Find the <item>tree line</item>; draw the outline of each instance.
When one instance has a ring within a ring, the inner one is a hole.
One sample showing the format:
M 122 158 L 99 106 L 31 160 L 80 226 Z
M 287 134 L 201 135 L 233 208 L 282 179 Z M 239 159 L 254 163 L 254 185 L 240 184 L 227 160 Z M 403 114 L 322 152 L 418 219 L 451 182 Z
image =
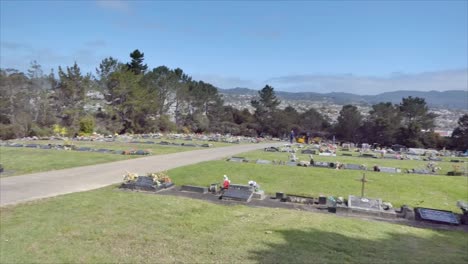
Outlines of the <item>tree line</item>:
M 449 147 L 463 150 L 468 148 L 468 114 L 459 119 L 459 126 L 449 139 L 440 137 L 433 132 L 435 115 L 429 112 L 425 100 L 421 98 L 403 98 L 401 104 L 381 103 L 374 105 L 367 116 L 363 116 L 354 105 L 345 105 L 341 110 L 337 122 L 333 123 L 317 109 L 311 108 L 301 113 L 291 106 L 279 110 L 280 101 L 276 96 L 274 88 L 268 85 L 258 92 L 258 97 L 251 101 L 253 114 L 247 108 L 238 109 L 225 105 L 216 87 L 206 82 L 194 80 L 180 68 L 171 69 L 165 66 L 161 66 L 151 69 L 144 63 L 144 54 L 137 49 L 131 53 L 129 62 L 123 62 L 111 57 L 103 59 L 97 68 L 95 74 L 83 74 L 77 64 L 64 68 L 58 67 L 57 78 L 53 71 L 46 75 L 37 62 L 32 62 L 29 70 L 25 73 L 12 69 L 0 69 L 0 138 L 7 139 L 28 136 L 40 136 L 52 134 L 54 129 L 62 127 L 61 131 L 69 136 L 86 135 L 94 131 L 104 134 L 143 133 L 158 132 L 229 133 L 235 135 L 285 137 L 292 128 L 299 134 L 307 134 L 324 138 L 335 136 L 339 141 L 376 143 L 387 146 L 398 143 L 411 147 Z M 91 91 L 97 91 L 104 97 L 100 99 L 101 105 L 95 109 L 88 108 L 94 99 L 86 94 Z

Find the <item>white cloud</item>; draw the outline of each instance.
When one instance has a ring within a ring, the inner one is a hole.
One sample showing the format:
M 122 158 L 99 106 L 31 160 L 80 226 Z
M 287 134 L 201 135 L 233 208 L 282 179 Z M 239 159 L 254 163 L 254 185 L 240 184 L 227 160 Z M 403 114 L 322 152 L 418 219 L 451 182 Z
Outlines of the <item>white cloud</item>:
M 429 72 L 414 74 L 394 73 L 387 77 L 356 76 L 351 74 L 333 75 L 318 75 L 314 74 L 306 75 L 294 75 L 277 77 L 269 79 L 265 82 L 279 90 L 296 92 L 301 91 L 305 91 L 325 93 L 332 92 L 346 92 L 364 95 L 372 95 L 390 91 L 402 90 L 425 91 L 468 90 L 468 69 L 461 69 L 457 70 L 452 70 Z

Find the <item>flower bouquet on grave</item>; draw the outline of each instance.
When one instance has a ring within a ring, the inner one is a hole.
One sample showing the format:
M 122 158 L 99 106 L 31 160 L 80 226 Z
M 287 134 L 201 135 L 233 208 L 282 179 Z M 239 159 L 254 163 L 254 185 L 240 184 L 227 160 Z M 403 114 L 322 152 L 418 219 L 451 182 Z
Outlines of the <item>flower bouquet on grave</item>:
M 127 171 L 126 170 L 126 174 L 124 176 L 124 182 L 127 183 L 135 181 L 138 177 L 138 174 L 136 173 L 131 173 Z

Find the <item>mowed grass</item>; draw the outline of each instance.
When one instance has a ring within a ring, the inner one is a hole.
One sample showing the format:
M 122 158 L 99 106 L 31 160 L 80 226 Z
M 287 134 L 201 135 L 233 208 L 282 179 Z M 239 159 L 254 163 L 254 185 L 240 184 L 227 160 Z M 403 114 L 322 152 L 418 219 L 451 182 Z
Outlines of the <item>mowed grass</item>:
M 90 152 L 84 152 L 60 150 L 48 150 L 24 148 L 20 148 L 0 147 L 0 162 L 6 171 L 0 175 L 0 176 L 5 177 L 31 173 L 38 172 L 62 169 L 81 166 L 90 165 L 127 159 L 136 158 L 137 156 L 105 154 Z
M 242 205 L 226 206 L 186 198 L 154 195 L 145 193 L 118 191 L 113 187 L 62 196 L 12 207 L 0 208 L 0 263 L 7 263 L 203 263 L 468 263 L 468 236 L 463 232 L 429 230 L 381 222 L 339 217 L 332 215 L 280 209 L 247 207 Z
M 347 163 L 351 164 L 366 165 L 369 170 L 372 170 L 373 166 L 376 165 L 384 167 L 389 167 L 400 168 L 403 172 L 409 169 L 426 169 L 429 161 L 384 159 L 380 158 L 372 158 L 358 157 L 356 153 L 351 153 L 355 156 L 342 156 L 342 152 L 338 152 L 337 157 L 313 155 L 314 161 Z M 467 170 L 468 162 L 468 158 L 456 157 L 458 158 L 452 158 L 444 157 L 442 161 L 436 161 L 437 165 L 442 169 L 435 173 L 441 175 L 446 175 L 448 171 L 454 171 L 454 166 L 458 166 L 459 171 Z M 288 161 L 290 154 L 285 152 L 266 152 L 262 150 L 254 151 L 237 155 L 235 156 L 241 156 L 251 160 L 263 159 L 268 160 L 277 160 Z M 308 154 L 300 154 L 300 150 L 296 155 L 299 160 L 310 161 L 310 158 Z M 465 161 L 465 163 L 461 162 L 454 163 L 449 161 L 452 159 Z M 348 154 L 352 152 L 344 152 Z
M 223 161 L 211 161 L 178 168 L 170 170 L 170 176 L 177 185 L 196 185 L 207 186 L 212 183 L 221 183 L 224 174 L 228 175 L 233 184 L 247 184 L 250 179 L 257 182 L 265 192 L 273 195 L 277 192 L 284 192 L 289 194 L 306 195 L 315 197 L 319 195 L 348 197 L 348 195 L 361 195 L 361 184 L 359 180 L 362 176 L 364 171 L 350 170 L 339 170 L 311 167 L 295 167 L 275 165 L 268 165 L 249 163 L 238 163 Z M 364 188 L 366 197 L 379 198 L 391 202 L 394 206 L 399 207 L 404 204 L 414 207 L 427 207 L 447 210 L 460 211 L 456 206 L 456 200 L 468 200 L 468 178 L 462 176 L 456 177 L 412 174 L 401 174 L 379 173 L 367 170 L 366 177 L 369 181 Z M 246 154 L 241 156 L 250 156 Z
M 82 152 L 71 150 L 40 149 L 21 147 L 17 148 L 7 147 L 0 147 L 0 163 L 5 168 L 5 173 L 0 174 L 0 177 L 6 177 L 38 172 L 69 168 L 81 166 L 98 164 L 102 163 L 142 157 L 137 155 L 123 155 L 107 153 L 89 152 Z M 89 147 L 93 149 L 128 150 L 146 150 L 150 151 L 151 155 L 160 155 L 202 149 L 207 149 L 202 147 L 193 147 L 169 145 L 131 143 L 127 142 L 111 142 L 71 141 L 76 147 Z M 209 142 L 178 140 L 172 140 L 169 142 L 187 143 L 185 144 L 195 143 L 199 144 L 206 143 L 211 143 L 215 147 L 233 146 L 234 144 L 220 142 Z M 64 144 L 64 141 L 50 141 L 41 140 L 29 141 L 15 140 L 14 142 L 24 144 L 39 144 L 43 145 L 52 144 Z

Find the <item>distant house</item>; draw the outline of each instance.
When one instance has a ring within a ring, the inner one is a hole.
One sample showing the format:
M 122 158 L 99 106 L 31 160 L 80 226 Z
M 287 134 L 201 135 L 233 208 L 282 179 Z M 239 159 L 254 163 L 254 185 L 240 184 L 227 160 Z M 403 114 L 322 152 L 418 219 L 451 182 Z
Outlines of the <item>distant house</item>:
M 439 134 L 439 136 L 444 137 L 450 137 L 452 136 L 452 132 L 454 131 L 448 130 L 434 130 L 434 133 Z

